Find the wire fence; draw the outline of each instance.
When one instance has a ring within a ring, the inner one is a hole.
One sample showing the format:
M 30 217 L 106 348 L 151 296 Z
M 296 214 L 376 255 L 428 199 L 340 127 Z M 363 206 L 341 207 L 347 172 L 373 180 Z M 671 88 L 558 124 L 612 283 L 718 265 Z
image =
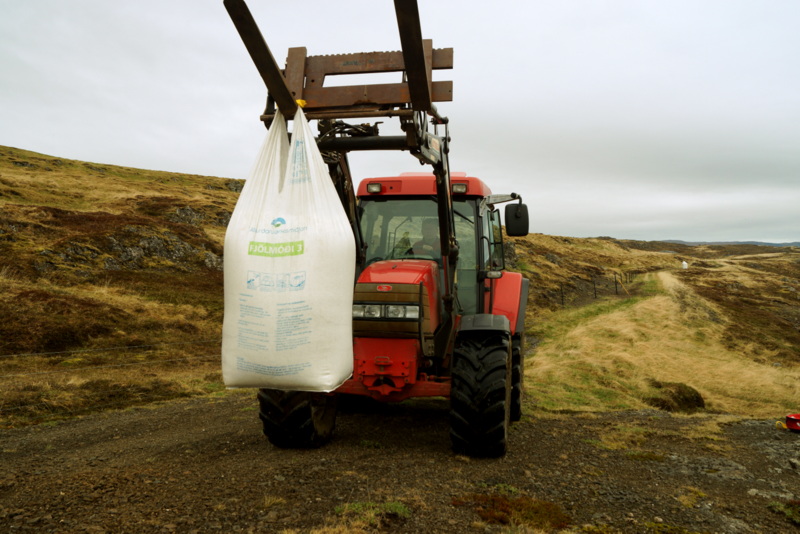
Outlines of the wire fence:
M 558 282 L 557 288 L 552 287 L 541 291 L 540 296 L 542 300 L 556 306 L 565 307 L 572 305 L 583 305 L 592 300 L 612 296 L 619 296 L 628 297 L 632 296 L 632 286 L 643 273 L 639 271 L 625 271 L 620 273 L 614 272 L 610 276 L 606 275 L 585 277 L 577 276 Z

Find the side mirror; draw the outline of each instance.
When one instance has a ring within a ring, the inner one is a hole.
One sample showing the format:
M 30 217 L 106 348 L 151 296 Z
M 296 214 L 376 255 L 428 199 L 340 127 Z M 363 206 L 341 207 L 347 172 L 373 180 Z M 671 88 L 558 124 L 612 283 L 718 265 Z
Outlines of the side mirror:
M 527 205 L 520 202 L 517 204 L 510 204 L 505 206 L 505 223 L 507 236 L 526 236 L 529 232 L 529 222 Z

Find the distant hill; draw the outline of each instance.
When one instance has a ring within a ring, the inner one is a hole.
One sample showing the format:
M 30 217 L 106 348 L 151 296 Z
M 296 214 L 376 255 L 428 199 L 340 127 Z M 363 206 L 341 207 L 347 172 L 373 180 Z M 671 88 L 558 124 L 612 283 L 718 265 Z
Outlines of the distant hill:
M 800 241 L 781 243 L 776 243 L 753 241 L 734 241 L 712 242 L 690 242 L 679 240 L 666 240 L 662 242 L 669 243 L 682 244 L 687 246 L 710 245 L 719 245 L 724 246 L 731 245 L 735 246 L 740 245 L 752 245 L 757 246 L 780 247 L 800 247 Z
M 602 238 L 620 242 L 633 249 L 671 253 L 678 256 L 682 255 L 701 258 L 709 258 L 739 256 L 751 254 L 764 254 L 795 250 L 799 245 L 795 246 L 791 243 L 785 244 L 770 244 L 754 242 L 709 243 L 693 242 L 687 242 L 678 240 L 662 241 L 613 240 L 612 238 Z

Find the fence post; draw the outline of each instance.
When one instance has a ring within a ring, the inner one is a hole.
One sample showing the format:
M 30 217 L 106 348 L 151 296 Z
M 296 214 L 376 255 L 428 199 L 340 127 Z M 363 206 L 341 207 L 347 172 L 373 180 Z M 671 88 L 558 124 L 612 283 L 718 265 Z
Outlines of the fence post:
M 618 274 L 614 273 L 614 281 L 615 291 L 615 295 L 618 295 L 617 275 Z
M 596 284 L 596 280 L 593 276 L 592 281 L 594 293 L 594 298 L 597 299 L 597 291 Z

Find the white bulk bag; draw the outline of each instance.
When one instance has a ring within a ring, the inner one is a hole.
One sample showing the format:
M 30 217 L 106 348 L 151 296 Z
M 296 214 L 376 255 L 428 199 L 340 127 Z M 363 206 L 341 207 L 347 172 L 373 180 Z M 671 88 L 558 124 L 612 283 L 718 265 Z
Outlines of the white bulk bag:
M 286 126 L 283 117 L 277 113 L 255 165 L 243 188 L 227 229 L 224 248 L 224 315 L 222 349 L 222 368 L 225 385 L 235 387 L 253 387 L 310 391 L 332 391 L 348 379 L 353 370 L 352 305 L 355 268 L 355 243 L 350 225 L 302 110 L 298 108 L 288 155 Z

